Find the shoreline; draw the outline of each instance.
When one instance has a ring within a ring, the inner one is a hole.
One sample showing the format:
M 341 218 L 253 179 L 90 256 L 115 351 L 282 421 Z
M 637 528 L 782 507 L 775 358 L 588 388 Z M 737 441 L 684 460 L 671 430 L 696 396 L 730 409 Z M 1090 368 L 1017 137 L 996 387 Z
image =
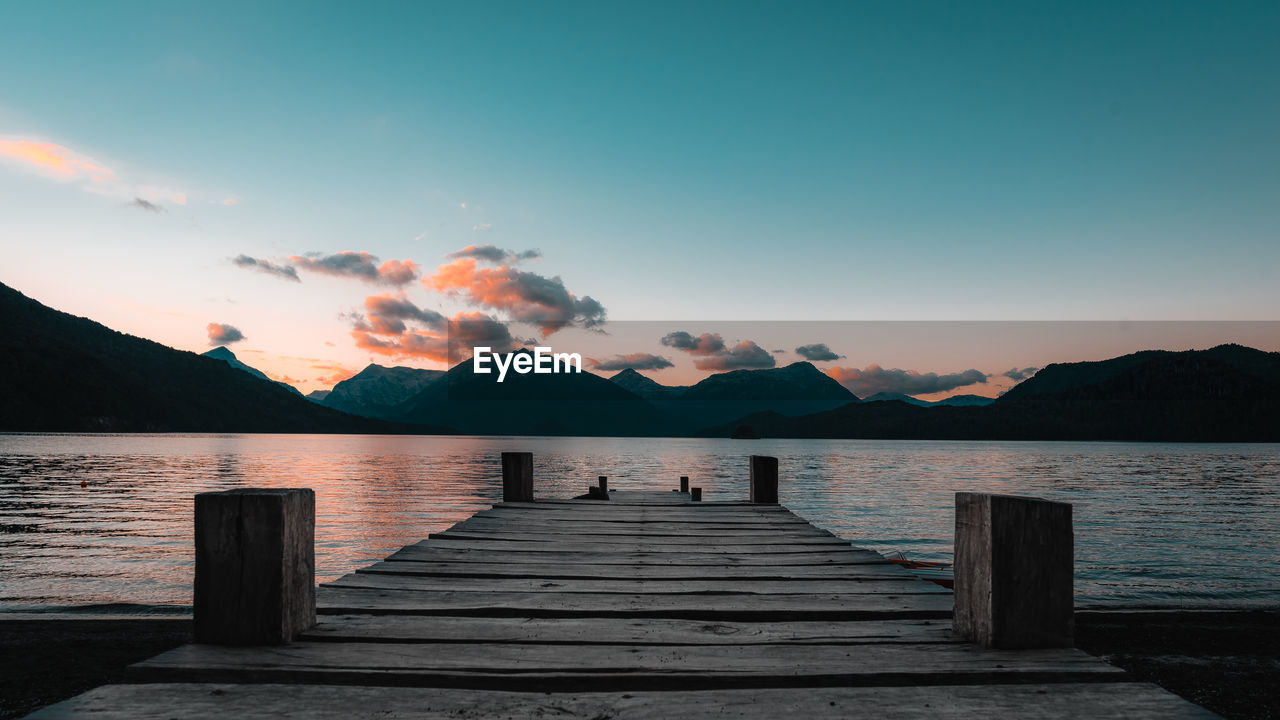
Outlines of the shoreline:
M 1153 682 L 1230 720 L 1256 720 L 1280 717 L 1280 687 L 1273 680 L 1280 668 L 1280 606 L 1255 609 L 1109 609 L 1083 608 L 1076 610 L 1076 646 L 1130 672 L 1138 680 Z M 160 606 L 188 613 L 102 613 L 103 606 L 93 606 L 86 612 L 0 612 L 0 720 L 21 717 L 41 707 L 64 700 L 100 685 L 121 682 L 126 666 L 190 641 L 191 629 L 190 606 Z

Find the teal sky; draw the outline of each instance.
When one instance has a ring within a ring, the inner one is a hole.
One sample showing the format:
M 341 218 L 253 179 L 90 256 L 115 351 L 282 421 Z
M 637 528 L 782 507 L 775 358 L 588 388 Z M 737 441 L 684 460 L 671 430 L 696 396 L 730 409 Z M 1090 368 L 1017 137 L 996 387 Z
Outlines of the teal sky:
M 307 273 L 297 284 L 232 265 L 240 253 L 263 259 L 354 251 L 418 263 L 426 276 L 468 244 L 542 250 L 542 258 L 520 266 L 601 302 L 611 320 L 1276 319 L 1280 300 L 1280 3 L 894 3 L 30 3 L 4 2 L 0 30 L 0 160 L 0 232 L 6 256 L 0 280 L 48 304 L 184 349 L 205 350 L 207 322 L 234 324 L 264 370 L 319 386 L 286 357 L 320 359 L 358 369 L 373 356 L 352 344 L 350 315 L 371 293 L 400 292 L 423 309 L 503 313 L 414 284 L 392 289 Z M 33 144 L 52 144 L 78 165 L 63 173 L 21 154 Z M 959 371 L 940 358 L 921 358 L 920 370 Z

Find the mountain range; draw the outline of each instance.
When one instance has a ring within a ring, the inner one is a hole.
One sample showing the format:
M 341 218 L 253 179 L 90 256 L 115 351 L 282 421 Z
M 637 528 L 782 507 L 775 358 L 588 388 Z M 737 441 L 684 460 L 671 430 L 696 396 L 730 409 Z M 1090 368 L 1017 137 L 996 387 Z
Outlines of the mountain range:
M 1280 355 L 1232 344 L 1199 351 L 1145 351 L 1103 361 L 1049 365 L 987 406 L 920 407 L 901 402 L 849 404 L 834 410 L 790 418 L 773 412 L 756 413 L 698 434 L 711 437 L 728 437 L 749 426 L 753 436 L 783 438 L 871 438 L 896 439 L 1186 441 L 1214 442 L 1235 441 L 1280 442 Z
M 53 310 L 0 283 L 0 431 L 187 432 L 258 432 L 353 433 L 422 432 L 426 430 L 363 418 L 316 405 L 293 390 L 230 364 L 227 360 L 176 350 L 152 341 L 117 332 L 91 320 Z
M 932 403 L 904 395 L 877 394 L 862 400 L 807 361 L 784 367 L 716 373 L 691 386 L 665 386 L 631 369 L 607 378 L 588 372 L 564 374 L 508 374 L 504 383 L 473 373 L 470 360 L 443 371 L 372 365 L 330 389 L 306 396 L 241 362 L 224 346 L 199 356 L 114 331 L 92 321 L 52 310 L 0 284 L 0 379 L 0 431 L 383 432 L 545 435 L 1080 440 L 1280 441 L 1280 355 L 1231 344 L 1200 351 L 1144 351 L 1097 362 L 1051 364 L 997 399 L 963 395 Z

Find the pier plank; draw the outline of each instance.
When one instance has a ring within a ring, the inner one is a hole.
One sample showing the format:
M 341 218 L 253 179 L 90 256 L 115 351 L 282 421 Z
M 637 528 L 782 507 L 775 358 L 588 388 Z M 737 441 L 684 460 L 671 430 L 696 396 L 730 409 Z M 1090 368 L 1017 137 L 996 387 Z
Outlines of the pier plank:
M 540 578 L 694 580 L 716 579 L 741 581 L 838 578 L 867 580 L 888 579 L 898 580 L 915 577 L 900 566 L 884 563 L 866 563 L 842 565 L 835 571 L 829 564 L 809 565 L 738 565 L 636 564 L 503 562 L 500 558 L 489 558 L 488 562 L 419 561 L 403 559 L 379 562 L 356 571 L 360 573 L 369 573 L 458 577 L 507 577 Z
M 722 595 L 713 594 L 493 592 L 489 593 L 371 589 L 322 586 L 317 590 L 317 611 L 322 614 L 372 612 L 429 615 L 466 615 L 482 617 L 667 617 L 769 621 L 782 619 L 853 620 L 875 617 L 890 618 L 949 618 L 952 605 L 951 595 L 928 592 L 920 594 L 830 594 Z
M 856 594 L 876 593 L 893 594 L 950 593 L 945 588 L 910 577 L 880 578 L 870 580 L 835 578 L 803 580 L 717 580 L 695 579 L 666 580 L 648 579 L 567 579 L 492 577 L 486 578 L 448 578 L 369 573 L 351 573 L 320 587 L 348 588 L 398 589 L 426 591 L 497 592 L 668 594 L 803 594 L 807 593 Z
M 693 685 L 711 688 L 749 687 L 904 686 L 1014 682 L 1084 681 L 1122 675 L 1122 671 L 1076 649 L 1016 651 L 986 651 L 968 644 L 870 644 L 851 647 L 846 645 L 630 646 L 515 644 L 415 644 L 302 642 L 268 649 L 188 644 L 129 667 L 130 677 L 145 683 L 175 676 L 199 682 L 328 682 L 343 684 L 537 690 L 564 686 L 587 674 L 598 689 L 652 689 Z
M 321 622 L 303 636 L 306 641 L 385 642 L 555 643 L 560 644 L 643 645 L 842 644 L 898 642 L 961 643 L 946 620 L 871 620 L 859 622 L 785 621 L 765 623 L 648 618 L 620 622 L 611 618 L 483 618 L 436 616 L 369 615 L 338 615 L 321 617 Z
M 460 562 L 473 561 L 491 563 L 498 561 L 510 563 L 538 563 L 643 565 L 654 564 L 670 565 L 677 562 L 685 567 L 756 565 L 772 566 L 889 564 L 877 554 L 850 548 L 816 552 L 770 553 L 712 552 L 688 552 L 670 553 L 646 551 L 603 551 L 595 545 L 593 551 L 541 550 L 531 549 L 498 553 L 491 549 L 464 546 L 460 543 L 442 544 L 433 546 L 417 545 L 408 546 L 388 556 L 387 560 L 446 561 Z
M 513 529 L 508 531 L 490 530 L 450 530 L 429 535 L 428 540 L 460 540 L 505 541 L 525 543 L 588 543 L 608 546 L 617 545 L 665 545 L 694 547 L 713 546 L 779 547 L 802 546 L 836 546 L 847 548 L 851 546 L 848 541 L 829 535 L 788 536 L 756 533 L 752 534 L 709 534 L 697 535 L 675 534 L 652 534 L 645 532 L 621 534 L 596 533 L 592 532 L 572 533 L 565 531 L 546 533 L 529 532 Z
M 108 685 L 29 715 L 32 720 L 61 720 L 91 716 L 100 720 L 171 720 L 177 707 L 190 720 L 224 720 L 229 717 L 302 716 L 319 720 L 345 720 L 352 717 L 414 717 L 429 720 L 530 717 L 609 718 L 616 720 L 668 720 L 675 717 L 696 720 L 731 717 L 743 720 L 775 720 L 780 716 L 797 716 L 812 720 L 844 720 L 851 718 L 958 720 L 986 717 L 1020 717 L 1033 707 L 1035 717 L 1052 720 L 1122 716 L 1135 720 L 1203 720 L 1218 716 L 1148 683 L 1074 683 L 1010 685 L 926 686 L 905 691 L 899 687 L 827 688 L 818 693 L 811 689 L 764 689 L 652 692 L 595 692 L 551 694 L 430 688 L 261 684 L 255 685 L 183 683 Z

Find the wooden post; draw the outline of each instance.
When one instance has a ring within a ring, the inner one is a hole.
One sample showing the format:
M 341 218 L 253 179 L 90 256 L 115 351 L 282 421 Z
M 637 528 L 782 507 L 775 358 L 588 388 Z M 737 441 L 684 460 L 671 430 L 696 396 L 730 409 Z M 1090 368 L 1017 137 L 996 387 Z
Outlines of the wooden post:
M 599 488 L 607 494 L 608 488 L 608 480 L 607 476 L 598 476 L 598 480 Z
M 774 457 L 752 455 L 750 459 L 750 503 L 778 504 L 778 460 Z
M 315 498 L 312 489 L 240 489 L 221 492 L 200 493 L 195 496 L 194 638 L 197 643 L 227 645 L 276 645 L 292 642 L 300 632 L 315 625 L 314 538 Z
M 503 502 L 530 502 L 534 501 L 533 484 L 533 465 L 532 452 L 502 452 L 503 491 Z
M 680 476 L 680 492 L 685 493 L 689 493 L 689 480 L 688 476 Z
M 702 488 L 698 487 L 690 488 L 691 499 L 694 501 L 702 501 Z
M 986 647 L 1014 649 L 1072 647 L 1074 626 L 1072 505 L 1035 498 L 960 492 L 956 493 L 955 548 L 955 600 L 953 627 L 959 634 Z

